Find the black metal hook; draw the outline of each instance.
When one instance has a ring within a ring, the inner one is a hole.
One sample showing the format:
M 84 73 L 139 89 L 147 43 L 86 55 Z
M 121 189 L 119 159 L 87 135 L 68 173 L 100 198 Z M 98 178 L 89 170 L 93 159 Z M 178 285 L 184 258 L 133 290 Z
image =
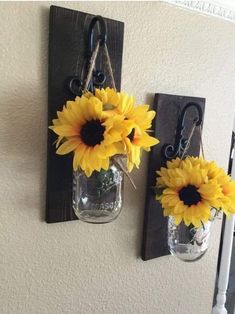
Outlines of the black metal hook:
M 86 68 L 89 64 L 89 62 L 93 52 L 93 47 L 94 29 L 96 25 L 96 23 L 99 23 L 99 28 L 100 32 L 98 36 L 98 40 L 99 40 L 101 46 L 105 44 L 107 39 L 107 31 L 106 24 L 102 16 L 94 16 L 91 21 L 88 29 L 87 42 L 87 48 L 85 58 Z M 66 87 L 72 95 L 77 96 L 81 96 L 82 94 L 82 88 L 83 82 L 81 78 L 77 76 L 71 76 L 67 78 L 66 83 Z M 102 88 L 106 80 L 106 77 L 103 71 L 97 69 L 93 71 L 93 74 L 92 79 L 89 83 L 88 88 L 91 92 L 93 92 L 95 87 Z
M 88 45 L 87 52 L 88 58 L 90 58 L 92 54 L 93 50 L 93 41 L 94 29 L 97 22 L 99 23 L 100 29 L 100 33 L 98 37 L 98 38 L 100 41 L 100 45 L 104 45 L 106 43 L 107 37 L 107 31 L 105 22 L 102 16 L 97 15 L 91 20 L 88 31 Z
M 187 110 L 191 107 L 194 107 L 197 111 L 197 115 L 198 115 L 193 121 L 196 127 L 197 126 L 201 125 L 203 115 L 202 110 L 199 104 L 194 102 L 189 102 L 184 108 L 181 113 L 178 123 L 176 131 L 175 141 L 174 145 L 168 144 L 164 145 L 162 148 L 163 155 L 166 159 L 170 160 L 181 156 L 187 144 L 188 140 L 183 137 L 183 132 L 185 128 L 185 119 Z
M 98 16 L 93 17 L 90 23 L 88 30 L 88 34 L 87 53 L 87 59 L 89 64 L 89 62 L 93 52 L 93 45 L 94 29 L 97 23 L 99 23 L 99 30 L 100 32 L 98 36 L 98 40 L 99 40 L 101 46 L 105 44 L 107 39 L 107 33 L 106 24 L 102 16 L 96 15 Z M 94 71 L 93 72 L 93 78 L 90 83 L 89 85 L 89 89 L 92 93 L 94 91 L 94 87 L 102 87 L 106 80 L 106 77 L 102 70 L 96 70 Z

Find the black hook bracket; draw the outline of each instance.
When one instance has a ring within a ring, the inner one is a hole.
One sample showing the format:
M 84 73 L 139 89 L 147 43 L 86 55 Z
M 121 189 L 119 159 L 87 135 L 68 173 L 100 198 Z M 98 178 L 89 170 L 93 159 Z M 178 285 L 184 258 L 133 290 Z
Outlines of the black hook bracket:
M 178 123 L 176 130 L 175 141 L 174 145 L 170 144 L 167 144 L 162 147 L 162 152 L 165 159 L 169 160 L 173 159 L 177 157 L 181 157 L 184 152 L 185 149 L 188 144 L 188 138 L 185 138 L 183 134 L 185 129 L 185 126 L 186 114 L 189 108 L 195 108 L 197 112 L 197 116 L 193 119 L 193 125 L 194 123 L 196 127 L 202 124 L 202 119 L 203 115 L 201 107 L 198 103 L 194 102 L 189 102 L 191 103 L 186 104 L 181 113 L 179 118 Z
M 100 46 L 106 45 L 107 37 L 107 29 L 105 21 L 102 16 L 97 15 L 91 19 L 88 29 L 87 42 L 87 46 L 85 58 L 85 67 L 87 70 L 93 52 L 94 30 L 97 24 L 99 24 L 99 34 L 97 39 L 100 41 Z M 66 81 L 66 87 L 69 92 L 74 96 L 82 96 L 83 79 L 78 76 L 69 76 Z M 88 86 L 88 90 L 94 93 L 94 88 L 102 88 L 106 80 L 106 76 L 102 70 L 96 69 L 93 72 L 92 78 Z
M 102 16 L 96 15 L 91 21 L 88 30 L 88 42 L 87 55 L 88 59 L 90 59 L 92 55 L 93 51 L 93 45 L 94 29 L 96 25 L 96 23 L 99 23 L 100 34 L 98 35 L 98 39 L 100 42 L 100 44 L 101 46 L 105 44 L 107 40 L 107 31 L 105 22 Z

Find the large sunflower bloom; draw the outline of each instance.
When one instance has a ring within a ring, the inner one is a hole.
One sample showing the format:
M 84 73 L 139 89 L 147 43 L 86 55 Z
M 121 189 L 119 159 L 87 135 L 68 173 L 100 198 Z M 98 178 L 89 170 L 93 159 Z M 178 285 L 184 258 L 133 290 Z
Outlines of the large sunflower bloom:
M 107 117 L 116 115 L 120 115 L 124 118 L 124 122 L 126 125 L 125 129 L 126 131 L 122 133 L 123 153 L 127 154 L 127 166 L 130 173 L 134 166 L 139 167 L 140 161 L 141 149 L 149 151 L 151 146 L 153 146 L 160 142 L 159 140 L 153 137 L 149 136 L 148 132 L 150 127 L 151 127 L 152 121 L 155 116 L 155 111 L 149 111 L 149 105 L 135 105 L 135 101 L 134 97 L 127 94 L 123 92 L 117 92 L 109 87 L 105 89 L 95 89 L 95 96 L 102 101 L 103 105 L 103 115 Z M 89 93 L 85 93 L 85 97 L 89 98 L 93 94 Z
M 57 112 L 58 119 L 53 120 L 53 126 L 50 127 L 58 136 L 57 146 L 60 146 L 55 153 L 62 155 L 74 152 L 73 164 L 73 168 L 75 171 L 80 167 L 89 177 L 94 170 L 100 171 L 102 169 L 107 170 L 109 167 L 109 157 L 122 152 L 122 146 L 120 143 L 124 129 L 124 121 L 123 117 L 119 115 L 112 117 L 104 118 L 103 113 L 103 105 L 101 101 L 95 97 L 83 97 L 76 97 L 75 101 L 68 101 L 62 112 Z
M 192 224 L 196 227 L 200 227 L 203 222 L 207 222 L 211 217 L 211 207 L 216 207 L 221 203 L 217 200 L 223 196 L 222 189 L 216 179 L 208 179 L 208 170 L 200 168 L 200 164 L 196 165 L 192 165 L 191 161 L 187 158 L 179 163 L 178 159 L 170 163 L 170 169 L 162 168 L 157 173 L 161 177 L 157 179 L 157 185 L 164 186 L 164 189 L 161 196 L 157 198 L 161 203 L 163 207 L 165 216 L 172 215 L 175 219 L 175 223 L 179 224 L 182 220 L 187 226 Z
M 172 169 L 184 168 L 186 164 L 190 163 L 195 170 L 196 171 L 206 171 L 208 181 L 212 180 L 216 182 L 219 186 L 221 188 L 221 192 L 220 197 L 213 201 L 211 201 L 210 205 L 218 210 L 222 210 L 228 217 L 231 213 L 235 213 L 235 181 L 232 181 L 230 176 L 226 174 L 223 168 L 218 167 L 214 161 L 207 161 L 200 157 L 188 157 L 183 161 L 179 158 L 167 162 L 167 168 L 163 168 L 158 172 L 159 176 L 157 179 L 157 185 L 160 189 L 168 186 L 172 173 Z
M 188 156 L 188 157 L 183 160 L 185 161 L 182 161 L 178 156 L 177 158 L 170 161 L 167 161 L 166 168 L 162 167 L 159 172 L 159 176 L 157 179 L 157 185 L 158 187 L 162 187 L 166 186 L 165 182 L 169 179 L 170 170 L 173 169 L 179 168 L 181 169 L 185 167 L 185 165 L 190 163 L 193 168 L 201 170 L 205 170 L 207 173 L 208 180 L 211 180 L 216 179 L 220 185 L 228 181 L 226 181 L 229 177 L 221 167 L 220 169 L 214 161 L 207 161 L 201 157 L 196 157 Z

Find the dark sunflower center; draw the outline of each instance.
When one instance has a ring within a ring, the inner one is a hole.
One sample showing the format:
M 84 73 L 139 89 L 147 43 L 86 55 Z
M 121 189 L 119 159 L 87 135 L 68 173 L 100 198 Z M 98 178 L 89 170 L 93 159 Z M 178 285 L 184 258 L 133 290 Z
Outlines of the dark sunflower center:
M 135 130 L 134 127 L 127 137 L 129 138 L 131 142 L 133 141 L 135 133 Z
M 87 123 L 82 126 L 80 133 L 82 141 L 88 146 L 92 146 L 93 147 L 98 144 L 99 144 L 103 141 L 105 128 L 106 127 L 102 126 L 101 121 L 97 120 L 93 120 L 86 122 Z
M 198 192 L 196 187 L 192 185 L 188 185 L 188 186 L 182 188 L 179 192 L 179 196 L 180 200 L 184 202 L 184 204 L 189 206 L 194 205 L 201 201 L 201 196 L 199 192 Z

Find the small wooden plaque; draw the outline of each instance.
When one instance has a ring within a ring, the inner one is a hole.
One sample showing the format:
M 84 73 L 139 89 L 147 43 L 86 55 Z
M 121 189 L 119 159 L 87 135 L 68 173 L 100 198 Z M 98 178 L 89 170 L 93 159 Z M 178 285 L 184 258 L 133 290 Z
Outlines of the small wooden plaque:
M 155 94 L 154 105 L 153 109 L 157 111 L 157 115 L 153 124 L 154 134 L 160 141 L 160 143 L 152 148 L 149 157 L 147 184 L 144 225 L 143 235 L 142 254 L 142 258 L 144 261 L 170 254 L 168 248 L 167 239 L 167 225 L 168 219 L 163 216 L 163 210 L 159 202 L 155 198 L 155 193 L 153 188 L 156 182 L 156 171 L 165 166 L 166 164 L 166 160 L 163 156 L 161 151 L 163 146 L 166 144 L 174 144 L 175 140 L 175 133 L 181 111 L 189 102 L 195 102 L 199 104 L 204 115 L 205 102 L 204 98 L 182 96 L 162 94 Z M 194 156 L 198 156 L 200 151 L 200 135 L 197 127 L 191 140 L 191 144 L 188 150 L 188 155 Z M 190 108 L 187 112 L 185 127 L 185 136 L 187 139 L 192 127 L 193 120 L 196 114 L 194 108 Z

